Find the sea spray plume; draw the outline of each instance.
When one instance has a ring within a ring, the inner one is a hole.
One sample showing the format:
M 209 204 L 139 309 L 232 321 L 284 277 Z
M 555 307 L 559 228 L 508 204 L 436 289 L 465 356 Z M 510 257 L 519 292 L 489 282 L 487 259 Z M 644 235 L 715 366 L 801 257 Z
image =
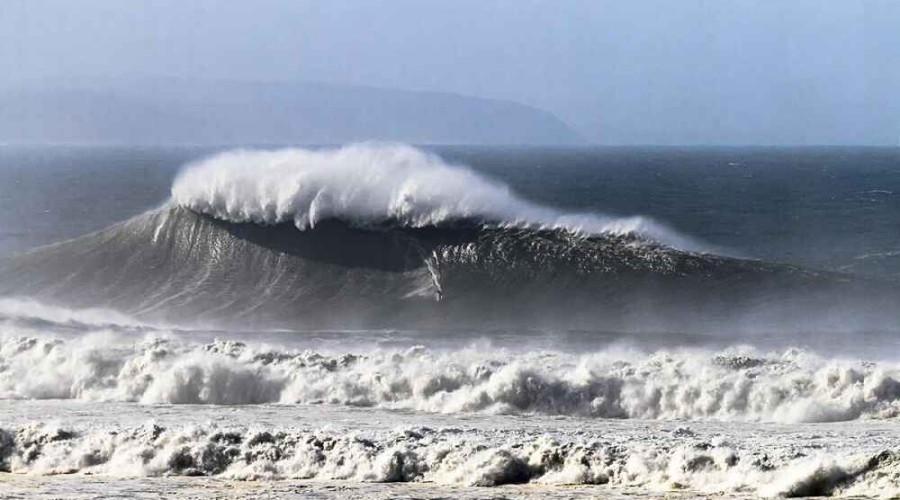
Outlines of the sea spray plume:
M 535 204 L 518 197 L 509 187 L 462 166 L 448 164 L 437 156 L 406 145 L 365 143 L 324 150 L 286 149 L 270 151 L 244 150 L 227 152 L 190 164 L 177 178 L 172 189 L 173 200 L 179 205 L 226 221 L 271 224 L 291 221 L 301 230 L 314 227 L 317 222 L 328 219 L 339 219 L 361 225 L 395 223 L 415 227 L 433 226 L 464 220 L 511 227 L 560 228 L 587 234 L 634 234 L 686 250 L 703 250 L 698 244 L 651 220 L 640 216 L 620 218 L 586 213 L 568 213 Z
M 35 300 L 26 298 L 0 298 L 0 323 L 23 323 L 28 324 L 49 323 L 98 327 L 102 326 L 124 328 L 139 328 L 145 325 L 133 318 L 115 311 L 107 309 L 73 309 L 52 305 L 45 304 Z

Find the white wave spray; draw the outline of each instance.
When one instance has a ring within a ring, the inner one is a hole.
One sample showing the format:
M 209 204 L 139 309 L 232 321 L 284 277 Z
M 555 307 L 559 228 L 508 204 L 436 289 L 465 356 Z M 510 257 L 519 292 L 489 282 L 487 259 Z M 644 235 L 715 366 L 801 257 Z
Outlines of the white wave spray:
M 0 399 L 69 399 L 186 404 L 246 404 L 261 403 L 346 405 L 443 413 L 537 414 L 616 418 L 806 422 L 837 421 L 900 415 L 900 377 L 896 365 L 830 361 L 793 349 L 780 356 L 749 351 L 684 350 L 651 352 L 612 350 L 576 355 L 553 352 L 515 354 L 502 350 L 473 347 L 442 351 L 414 348 L 406 350 L 378 349 L 362 355 L 344 352 L 321 352 L 221 341 L 203 344 L 152 337 L 136 342 L 133 337 L 106 333 L 81 336 L 73 340 L 8 335 L 0 340 Z
M 683 250 L 703 251 L 699 244 L 652 220 L 639 216 L 621 218 L 589 213 L 569 213 L 535 204 L 519 197 L 507 186 L 462 166 L 448 164 L 437 156 L 406 145 L 363 143 L 325 150 L 286 149 L 270 151 L 246 150 L 226 152 L 189 165 L 177 178 L 172 189 L 173 200 L 179 205 L 227 221 L 266 224 L 293 222 L 300 230 L 314 227 L 317 221 L 334 218 L 364 225 L 391 221 L 419 228 L 468 218 L 496 225 L 564 229 L 585 234 L 636 234 Z

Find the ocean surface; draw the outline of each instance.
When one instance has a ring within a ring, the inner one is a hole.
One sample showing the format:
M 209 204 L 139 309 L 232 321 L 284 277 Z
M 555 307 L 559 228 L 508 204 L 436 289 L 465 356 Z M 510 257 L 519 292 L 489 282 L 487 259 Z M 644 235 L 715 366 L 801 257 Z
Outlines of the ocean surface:
M 283 148 L 0 146 L 0 487 L 9 498 L 154 497 L 161 489 L 195 497 L 541 498 L 738 496 L 898 496 L 900 488 L 900 148 L 631 148 L 429 147 L 369 143 L 335 147 Z

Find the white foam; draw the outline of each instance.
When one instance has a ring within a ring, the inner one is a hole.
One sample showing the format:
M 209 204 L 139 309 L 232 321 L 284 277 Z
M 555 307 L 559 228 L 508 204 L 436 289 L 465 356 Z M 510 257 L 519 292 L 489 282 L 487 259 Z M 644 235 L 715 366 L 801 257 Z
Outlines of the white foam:
M 648 353 L 612 350 L 577 355 L 551 352 L 518 354 L 476 347 L 434 352 L 421 348 L 406 350 L 376 350 L 360 356 L 349 353 L 320 353 L 221 341 L 205 345 L 150 337 L 136 342 L 131 336 L 100 333 L 65 341 L 51 338 L 7 336 L 0 338 L 0 399 L 44 399 L 48 398 L 184 404 L 320 403 L 447 413 L 536 414 L 618 418 L 800 422 L 842 421 L 863 418 L 892 417 L 900 414 L 900 372 L 896 365 L 826 360 L 805 352 L 789 351 L 781 356 L 766 353 L 695 350 Z
M 614 217 L 588 213 L 568 213 L 529 202 L 517 196 L 509 187 L 462 166 L 448 164 L 437 156 L 406 145 L 365 143 L 324 150 L 286 149 L 272 151 L 242 150 L 223 153 L 189 165 L 177 178 L 172 188 L 173 199 L 181 206 L 228 221 L 267 224 L 292 222 L 300 229 L 310 228 L 323 219 L 337 218 L 360 224 L 370 224 L 389 221 L 417 227 L 439 224 L 461 219 L 473 219 L 502 225 L 559 228 L 590 234 L 638 234 L 686 250 L 702 250 L 697 243 L 645 217 Z
M 426 482 L 439 485 L 490 486 L 518 483 L 545 485 L 595 485 L 622 486 L 643 491 L 685 491 L 699 493 L 753 493 L 764 496 L 855 495 L 893 497 L 900 492 L 900 456 L 894 450 L 797 455 L 797 450 L 814 451 L 812 444 L 759 437 L 762 442 L 741 443 L 738 447 L 704 436 L 685 436 L 646 432 L 642 438 L 591 433 L 557 438 L 521 429 L 482 431 L 420 427 L 360 433 L 341 430 L 223 426 L 213 423 L 164 426 L 153 423 L 132 427 L 78 429 L 56 424 L 34 422 L 14 427 L 0 427 L 0 470 L 21 474 L 44 475 L 76 473 L 117 477 L 203 475 L 242 480 L 296 479 L 337 480 L 359 482 Z

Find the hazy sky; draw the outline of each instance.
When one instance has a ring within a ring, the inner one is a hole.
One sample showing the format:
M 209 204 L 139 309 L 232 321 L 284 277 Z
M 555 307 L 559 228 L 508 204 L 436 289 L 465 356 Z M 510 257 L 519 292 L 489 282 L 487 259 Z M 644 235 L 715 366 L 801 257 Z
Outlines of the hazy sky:
M 0 79 L 9 82 L 38 78 L 171 76 L 257 80 L 303 80 L 454 92 L 484 97 L 510 99 L 547 109 L 582 131 L 589 140 L 602 143 L 848 143 L 898 144 L 900 137 L 900 1 L 782 0 L 567 1 L 563 0 L 459 1 L 342 1 L 256 0 L 252 1 L 130 0 L 1 0 L 0 9 Z

